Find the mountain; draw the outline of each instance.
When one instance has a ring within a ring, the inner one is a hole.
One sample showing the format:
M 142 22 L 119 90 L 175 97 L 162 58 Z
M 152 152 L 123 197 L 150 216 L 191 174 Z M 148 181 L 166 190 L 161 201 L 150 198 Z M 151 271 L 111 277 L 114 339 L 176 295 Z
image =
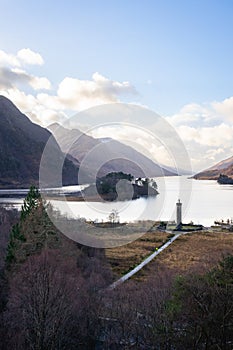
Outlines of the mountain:
M 49 163 L 46 180 L 48 186 L 57 186 L 59 178 L 49 174 L 52 163 L 55 167 L 57 162 L 64 161 L 63 172 L 62 176 L 63 184 L 77 184 L 77 179 L 78 165 L 75 159 L 76 165 L 71 159 L 65 158 L 60 148 L 55 139 L 48 130 L 36 124 L 32 123 L 26 115 L 22 114 L 18 108 L 8 99 L 4 96 L 0 96 L 0 188 L 26 188 L 33 184 L 38 186 L 39 178 L 39 171 L 41 158 L 46 144 L 49 139 L 51 152 L 47 160 Z
M 211 167 L 198 173 L 195 175 L 194 176 L 195 179 L 211 179 L 215 180 L 219 178 L 220 174 L 225 175 L 231 178 L 233 178 L 233 156 L 223 160 Z
M 82 164 L 83 169 L 87 172 L 94 178 L 103 176 L 111 172 L 117 172 L 121 171 L 124 173 L 129 173 L 135 177 L 149 177 L 178 175 L 175 172 L 164 168 L 155 163 L 144 155 L 131 147 L 124 144 L 111 138 L 96 139 L 84 133 L 77 129 L 70 130 L 59 125 L 56 122 L 48 127 L 55 137 L 63 152 L 68 153 Z

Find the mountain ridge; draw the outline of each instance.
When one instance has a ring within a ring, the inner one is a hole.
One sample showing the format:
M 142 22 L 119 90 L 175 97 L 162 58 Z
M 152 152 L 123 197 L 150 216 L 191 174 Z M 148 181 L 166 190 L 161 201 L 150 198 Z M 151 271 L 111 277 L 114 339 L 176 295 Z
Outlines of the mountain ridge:
M 27 188 L 31 185 L 39 185 L 39 171 L 41 158 L 47 141 L 50 139 L 51 149 L 54 159 L 62 159 L 63 154 L 55 139 L 48 130 L 30 121 L 30 119 L 24 114 L 7 98 L 3 96 L 0 96 L 0 188 Z M 73 163 L 68 157 L 65 157 L 63 171 L 63 184 L 77 184 L 77 178 L 78 166 Z M 47 185 L 56 185 L 56 177 Z
M 225 175 L 231 178 L 233 178 L 233 156 L 231 156 L 217 163 L 211 167 L 198 173 L 193 176 L 195 179 L 212 180 L 216 180 L 218 179 L 220 175 Z
M 96 139 L 82 132 L 78 129 L 71 129 L 65 128 L 57 123 L 48 126 L 48 129 L 52 132 L 63 152 L 70 154 L 80 162 L 84 161 L 84 168 L 87 167 L 93 177 L 96 175 L 96 169 L 98 169 L 97 173 L 98 177 L 104 176 L 108 173 L 121 171 L 125 173 L 129 173 L 136 177 L 174 176 L 178 174 L 173 171 L 165 168 L 166 167 L 161 167 L 141 153 L 131 147 L 109 137 L 99 138 Z

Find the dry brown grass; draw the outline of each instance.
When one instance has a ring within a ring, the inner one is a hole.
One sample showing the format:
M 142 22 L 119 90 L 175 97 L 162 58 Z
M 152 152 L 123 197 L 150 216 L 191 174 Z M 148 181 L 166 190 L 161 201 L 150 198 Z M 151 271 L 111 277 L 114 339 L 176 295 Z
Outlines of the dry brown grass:
M 113 271 L 117 275 L 121 275 L 125 273 L 133 268 L 149 255 L 155 251 L 156 247 L 160 247 L 161 245 L 165 243 L 169 235 L 168 233 L 157 231 L 152 232 L 148 232 L 141 237 L 135 241 L 123 246 L 114 248 L 106 249 L 106 256 L 108 260 L 112 267 Z
M 193 232 L 180 237 L 161 253 L 150 263 L 135 275 L 134 279 L 138 281 L 144 280 L 155 274 L 158 269 L 161 268 L 172 271 L 175 274 L 182 274 L 196 272 L 203 273 L 218 263 L 222 258 L 228 254 L 233 254 L 233 234 L 224 232 Z M 154 232 L 152 233 L 148 233 L 136 241 L 127 245 L 117 248 L 106 250 L 106 255 L 115 273 L 120 274 L 126 272 L 142 261 L 144 257 L 148 256 L 153 251 L 163 243 L 161 242 L 166 240 L 168 234 L 161 232 Z
M 175 275 L 179 274 L 200 273 L 204 273 L 214 266 L 225 256 L 229 254 L 233 254 L 233 234 L 224 232 L 195 232 L 180 237 L 175 241 L 156 258 L 135 276 L 136 281 L 144 280 L 155 274 L 160 268 L 170 271 Z
M 194 233 L 190 233 L 180 237 L 166 250 L 161 253 L 158 257 L 158 263 L 165 265 L 170 269 L 172 269 L 182 273 L 197 270 L 200 272 L 209 269 L 219 261 L 224 255 L 233 254 L 233 234 L 221 232 L 198 232 Z

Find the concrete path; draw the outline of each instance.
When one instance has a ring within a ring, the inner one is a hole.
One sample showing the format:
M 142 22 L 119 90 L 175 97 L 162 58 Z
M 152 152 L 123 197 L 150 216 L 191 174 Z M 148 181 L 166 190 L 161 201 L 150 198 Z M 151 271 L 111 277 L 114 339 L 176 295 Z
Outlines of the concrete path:
M 109 288 L 111 290 L 115 288 L 130 278 L 139 271 L 150 262 L 159 254 L 164 250 L 182 234 L 184 233 L 177 233 L 168 241 L 157 250 L 149 256 L 133 269 L 124 275 L 119 279 L 110 285 Z

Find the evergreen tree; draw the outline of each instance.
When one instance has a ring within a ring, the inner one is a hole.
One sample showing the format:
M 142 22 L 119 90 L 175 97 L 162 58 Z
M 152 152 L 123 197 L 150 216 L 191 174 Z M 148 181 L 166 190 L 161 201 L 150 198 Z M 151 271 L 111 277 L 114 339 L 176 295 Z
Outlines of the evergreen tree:
M 11 230 L 9 243 L 7 249 L 6 263 L 12 263 L 15 259 L 15 251 L 17 247 L 20 242 L 20 241 L 25 243 L 26 239 L 22 231 L 22 223 L 26 218 L 32 211 L 33 210 L 38 207 L 38 206 L 41 201 L 41 196 L 38 190 L 35 186 L 31 186 L 29 191 L 25 199 L 21 209 L 20 221 L 19 223 L 14 225 Z
M 30 214 L 33 209 L 37 207 L 41 199 L 41 196 L 38 190 L 35 186 L 31 186 L 29 191 L 25 199 L 21 209 L 21 215 L 20 220 L 24 221 L 26 217 Z

